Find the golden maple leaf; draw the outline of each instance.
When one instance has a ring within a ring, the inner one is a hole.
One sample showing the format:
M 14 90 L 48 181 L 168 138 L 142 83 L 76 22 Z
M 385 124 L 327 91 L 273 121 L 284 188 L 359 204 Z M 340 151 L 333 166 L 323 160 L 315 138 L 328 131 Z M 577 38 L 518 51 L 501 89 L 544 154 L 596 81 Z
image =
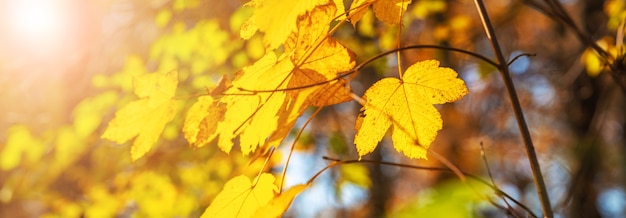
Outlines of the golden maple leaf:
M 201 217 L 239 217 L 243 218 L 252 217 L 258 209 L 268 204 L 273 198 L 278 189 L 274 182 L 275 179 L 273 175 L 268 173 L 264 173 L 257 177 L 254 183 L 247 177 L 243 175 L 238 176 L 229 180 L 225 185 L 222 191 L 217 195 L 213 201 L 205 211 Z
M 172 71 L 167 73 L 161 73 L 147 74 L 140 77 L 134 78 L 133 82 L 135 94 L 142 99 L 131 102 L 115 113 L 115 118 L 109 123 L 107 128 L 101 137 L 119 143 L 124 143 L 129 140 L 135 138 L 135 140 L 131 148 L 131 159 L 137 160 L 148 152 L 152 146 L 156 143 L 166 124 L 172 120 L 176 112 L 177 102 L 173 99 L 176 89 L 178 81 L 178 75 L 176 71 Z
M 385 78 L 377 82 L 365 92 L 364 97 L 367 102 L 361 110 L 362 114 L 357 118 L 356 125 L 355 145 L 360 156 L 366 155 L 374 150 L 392 124 L 392 140 L 395 148 L 410 158 L 421 158 L 426 159 L 426 150 L 435 139 L 438 131 L 442 128 L 442 120 L 440 114 L 433 105 L 456 101 L 468 93 L 467 88 L 462 80 L 457 78 L 457 73 L 452 69 L 439 67 L 439 62 L 435 60 L 426 60 L 414 64 L 408 68 L 401 79 L 391 78 Z
M 299 16 L 315 8 L 316 6 L 326 4 L 329 0 L 298 1 L 288 0 L 253 0 L 245 4 L 255 8 L 254 13 L 242 26 L 241 33 L 242 38 L 247 39 L 251 37 L 258 30 L 265 33 L 263 40 L 267 50 L 273 50 L 282 44 L 292 32 L 296 30 L 296 21 Z
M 339 74 L 351 70 L 355 65 L 353 53 L 340 43 L 327 35 L 329 30 L 329 24 L 333 19 L 336 12 L 336 8 L 334 4 L 326 4 L 328 5 L 319 6 L 312 11 L 300 17 L 298 23 L 298 31 L 291 35 L 285 44 L 285 49 L 286 53 L 291 54 L 291 58 L 295 67 L 288 85 L 289 88 L 302 87 L 308 85 L 331 81 L 321 86 L 317 86 L 304 89 L 300 89 L 295 92 L 291 92 L 292 95 L 307 92 L 307 104 L 320 107 L 340 103 L 350 100 L 349 92 L 345 88 L 345 80 L 334 80 Z
M 280 144 L 291 128 L 295 123 L 296 119 L 303 114 L 305 109 L 310 106 L 325 106 L 350 100 L 349 92 L 345 88 L 345 81 L 336 79 L 339 73 L 346 72 L 354 67 L 354 54 L 338 42 L 328 36 L 329 27 L 337 11 L 333 2 L 317 7 L 298 18 L 297 30 L 290 35 L 284 45 L 285 53 L 278 58 L 274 52 L 269 52 L 251 66 L 245 68 L 237 74 L 230 85 L 224 92 L 218 103 L 209 103 L 207 98 L 200 101 L 191 110 L 183 130 L 189 142 L 198 145 L 208 142 L 218 135 L 218 147 L 225 152 L 230 152 L 234 144 L 233 140 L 238 138 L 243 155 L 253 152 L 260 146 L 264 148 Z M 220 118 L 207 120 L 211 124 L 218 120 L 217 128 L 204 128 L 215 132 L 201 131 L 199 125 L 205 120 L 209 113 L 210 104 L 224 106 L 225 110 L 213 110 L 223 114 L 214 114 Z M 197 141 L 200 133 L 210 137 Z
M 218 146 L 224 151 L 228 153 L 234 144 L 232 140 L 239 136 L 240 146 L 244 155 L 254 152 L 258 146 L 264 144 L 268 136 L 272 134 L 278 127 L 278 118 L 280 114 L 280 110 L 285 101 L 286 96 L 286 92 L 242 92 L 240 87 L 245 87 L 252 90 L 271 90 L 285 88 L 287 83 L 286 81 L 293 66 L 290 61 L 285 61 L 282 57 L 280 62 L 272 51 L 270 52 L 252 66 L 243 69 L 233 81 L 233 86 L 226 91 L 227 94 L 221 98 L 221 102 L 227 105 L 224 115 L 224 120 L 218 124 L 218 129 L 219 135 Z
M 188 142 L 196 147 L 201 147 L 209 143 L 212 139 L 216 137 L 217 133 L 216 131 L 218 123 L 223 120 L 225 107 L 217 101 L 216 101 L 210 96 L 201 96 L 195 104 L 188 111 L 183 128 L 184 135 Z
M 307 188 L 310 187 L 306 184 L 301 184 L 292 187 L 286 191 L 283 192 L 274 198 L 264 206 L 259 208 L 254 214 L 259 218 L 272 218 L 281 217 L 283 213 L 287 210 L 290 205 L 295 197 Z
M 352 2 L 349 12 L 350 16 L 350 22 L 354 25 L 361 19 L 368 9 L 370 5 L 372 5 L 375 16 L 382 21 L 391 24 L 398 24 L 401 22 L 403 15 L 411 1 L 412 0 L 356 0 Z

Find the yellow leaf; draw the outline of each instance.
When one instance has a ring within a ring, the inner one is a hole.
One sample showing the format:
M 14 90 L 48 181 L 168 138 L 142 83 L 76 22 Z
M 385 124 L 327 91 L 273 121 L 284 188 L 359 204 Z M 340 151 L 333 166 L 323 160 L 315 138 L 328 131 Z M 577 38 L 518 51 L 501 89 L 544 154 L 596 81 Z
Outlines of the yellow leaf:
M 242 23 L 240 31 L 240 37 L 247 40 L 248 39 L 250 39 L 258 30 L 258 28 L 254 22 L 254 20 L 250 18 Z
M 590 77 L 596 77 L 605 69 L 607 64 L 599 54 L 592 49 L 588 47 L 583 53 L 581 57 L 581 61 L 585 66 L 587 73 Z M 615 45 L 609 37 L 605 37 L 596 41 L 597 45 L 610 53 L 615 56 L 617 54 L 612 52 L 615 51 Z
M 246 155 L 256 150 L 258 146 L 264 144 L 268 136 L 277 129 L 278 125 L 277 121 L 279 110 L 283 104 L 286 94 L 283 92 L 260 92 L 252 94 L 248 92 L 243 93 L 238 89 L 243 88 L 251 90 L 271 90 L 285 88 L 286 84 L 285 80 L 289 77 L 289 73 L 293 66 L 290 62 L 283 59 L 277 63 L 277 58 L 273 52 L 270 52 L 252 66 L 243 69 L 233 81 L 233 85 L 226 91 L 226 95 L 222 97 L 220 102 L 226 104 L 226 108 L 223 121 L 219 123 L 217 130 L 219 134 L 218 145 L 220 149 L 228 153 L 234 144 L 232 140 L 239 136 L 242 153 Z
M 264 147 L 280 143 L 294 125 L 297 118 L 304 113 L 305 109 L 310 106 L 320 107 L 344 102 L 351 99 L 349 92 L 345 87 L 344 79 L 334 80 L 340 73 L 345 73 L 354 67 L 354 54 L 334 39 L 328 36 L 329 24 L 333 19 L 337 7 L 333 4 L 327 4 L 318 7 L 300 17 L 298 23 L 298 30 L 291 35 L 285 44 L 285 53 L 289 54 L 293 65 L 287 87 L 293 89 L 288 92 L 288 98 L 280 111 L 284 112 L 279 117 L 279 122 L 284 126 L 272 134 Z M 322 85 L 310 86 L 310 85 L 325 83 Z
M 255 215 L 259 218 L 272 218 L 281 217 L 284 212 L 288 209 L 295 197 L 307 188 L 309 187 L 305 184 L 301 184 L 292 187 L 271 200 L 268 204 L 256 210 Z
M 439 62 L 435 60 L 426 60 L 415 64 L 409 67 L 401 79 L 391 78 L 385 78 L 377 82 L 365 92 L 366 105 L 361 109 L 362 113 L 357 119 L 355 142 L 359 155 L 363 156 L 373 151 L 381 140 L 391 125 L 393 125 L 392 140 L 395 148 L 410 158 L 421 158 L 426 159 L 426 150 L 435 139 L 438 131 L 442 128 L 442 121 L 439 113 L 433 104 L 441 104 L 458 100 L 469 92 L 463 80 L 457 78 L 457 73 L 452 69 L 439 67 Z
M 160 173 L 153 171 L 136 172 L 130 180 L 129 189 L 122 194 L 117 194 L 117 196 L 127 196 L 126 199 L 131 199 L 136 205 L 138 209 L 134 211 L 133 215 L 137 217 L 190 217 L 190 213 L 198 207 L 196 200 L 185 191 L 180 189 L 167 173 Z
M 201 96 L 198 100 L 189 110 L 184 125 L 183 130 L 185 138 L 187 139 L 189 143 L 197 147 L 201 147 L 213 140 L 217 134 L 217 125 L 223 118 L 225 108 L 224 105 L 220 105 L 210 96 Z
M 167 26 L 172 17 L 172 13 L 171 11 L 166 9 L 167 10 L 162 10 L 157 13 L 155 17 L 155 22 L 157 25 L 157 26 L 162 28 Z
M 334 80 L 338 74 L 349 71 L 354 65 L 354 55 L 347 48 L 328 36 L 329 27 L 336 13 L 335 4 L 327 4 L 318 7 L 300 17 L 297 24 L 298 29 L 285 41 L 285 54 L 278 58 L 274 52 L 268 53 L 251 66 L 245 68 L 237 74 L 219 102 L 226 105 L 223 121 L 219 122 L 216 132 L 219 136 L 218 145 L 224 152 L 230 152 L 234 144 L 233 139 L 239 138 L 239 144 L 244 155 L 255 152 L 258 147 L 268 148 L 279 144 L 289 132 L 298 117 L 303 114 L 305 109 L 310 106 L 324 106 L 350 100 L 349 92 L 345 89 L 345 80 Z M 280 122 L 282 128 L 277 128 Z
M 583 53 L 581 57 L 581 61 L 585 66 L 586 71 L 589 76 L 593 78 L 597 77 L 602 71 L 604 67 L 601 59 L 597 53 L 590 49 L 586 49 Z
M 381 20 L 390 24 L 398 24 L 401 22 L 403 15 L 407 8 L 408 4 L 410 4 L 412 0 L 390 0 L 384 1 L 380 0 L 373 3 L 373 10 L 377 18 Z
M 87 217 L 114 217 L 123 205 L 121 199 L 116 198 L 116 196 L 110 193 L 110 192 L 106 186 L 99 184 L 90 185 L 85 192 L 85 198 L 89 199 L 89 204 L 85 208 L 84 215 Z
M 276 185 L 274 183 L 275 177 L 268 173 L 264 173 L 256 178 L 254 183 L 247 177 L 243 175 L 238 176 L 228 181 L 221 192 L 216 197 L 209 207 L 205 211 L 201 217 L 239 217 L 244 218 L 251 217 L 254 215 L 260 215 L 254 213 L 257 209 L 266 205 L 273 199 L 277 189 Z
M 280 46 L 292 32 L 296 30 L 296 21 L 299 16 L 316 7 L 316 6 L 326 4 L 328 0 L 295 1 L 291 0 L 253 0 L 245 4 L 255 8 L 254 14 L 243 24 L 241 35 L 244 38 L 250 38 L 258 28 L 258 30 L 265 33 L 264 40 L 264 44 L 268 50 L 272 50 Z
M 338 10 L 337 11 L 334 17 L 336 21 L 341 21 L 346 19 L 346 14 L 344 0 L 332 0 L 332 1 L 335 5 Z
M 157 73 L 144 75 L 133 80 L 135 94 L 142 99 L 131 102 L 115 113 L 115 117 L 109 124 L 102 137 L 119 143 L 124 143 L 135 137 L 135 140 L 131 148 L 131 156 L 133 160 L 137 160 L 150 150 L 151 146 L 156 143 L 166 124 L 173 119 L 176 111 L 177 102 L 173 99 L 178 81 L 178 75 L 176 71 L 166 73 Z
M 349 17 L 352 24 L 355 25 L 363 16 L 371 4 L 373 6 L 373 10 L 377 18 L 384 22 L 391 24 L 399 24 L 408 6 L 411 2 L 411 0 L 354 0 L 350 8 L 350 15 Z
M 132 80 L 133 77 L 143 75 L 147 73 L 145 67 L 145 63 L 143 59 L 137 55 L 127 55 L 124 68 L 119 72 L 112 75 L 109 79 L 110 85 L 118 86 L 122 88 L 122 90 L 127 91 L 131 91 L 133 87 Z
M 349 16 L 350 22 L 355 26 L 357 22 L 361 20 L 361 19 L 365 14 L 369 8 L 369 6 L 373 4 L 376 0 L 354 0 L 350 6 L 349 12 Z
M 341 180 L 343 181 L 347 181 L 362 187 L 365 188 L 370 188 L 372 184 L 369 174 L 368 168 L 363 165 L 353 164 L 345 164 L 340 166 L 341 174 Z
M 101 124 L 102 120 L 102 114 L 104 114 L 106 110 L 109 110 L 111 106 L 115 103 L 118 98 L 118 94 L 114 91 L 110 91 L 98 95 L 93 97 L 87 98 L 82 101 L 75 107 L 73 111 L 73 115 L 74 127 L 78 136 L 82 139 L 87 137 L 93 133 Z
M 21 125 L 14 125 L 9 128 L 7 132 L 8 134 L 6 143 L 4 146 L 0 146 L 0 167 L 1 170 L 10 170 L 21 165 L 30 165 L 38 162 L 45 152 L 46 147 L 42 140 L 33 136 L 27 126 Z
M 355 65 L 353 53 L 340 43 L 334 39 L 327 36 L 329 29 L 329 24 L 336 13 L 336 7 L 333 3 L 327 5 L 319 6 L 312 11 L 299 18 L 298 25 L 298 31 L 291 35 L 285 44 L 286 53 L 293 53 L 292 60 L 296 68 L 290 81 L 288 87 L 292 88 L 315 84 L 335 79 L 340 73 L 344 73 L 352 69 Z M 320 107 L 340 103 L 351 99 L 348 92 L 345 88 L 345 80 L 334 80 L 322 86 L 317 86 L 307 89 L 312 93 L 307 93 L 308 96 L 307 103 L 311 105 Z M 292 96 L 305 90 L 299 89 L 298 92 L 290 92 Z
M 79 133 L 75 130 L 69 127 L 63 127 L 57 130 L 56 136 L 54 157 L 54 161 L 48 162 L 48 172 L 52 174 L 59 174 L 72 164 L 78 159 L 83 156 L 83 153 L 88 149 L 87 143 L 85 143 L 85 137 L 81 137 Z
M 426 19 L 427 16 L 438 13 L 443 12 L 447 7 L 447 2 L 445 1 L 417 1 L 415 5 L 413 5 L 411 13 L 417 18 L 420 19 Z

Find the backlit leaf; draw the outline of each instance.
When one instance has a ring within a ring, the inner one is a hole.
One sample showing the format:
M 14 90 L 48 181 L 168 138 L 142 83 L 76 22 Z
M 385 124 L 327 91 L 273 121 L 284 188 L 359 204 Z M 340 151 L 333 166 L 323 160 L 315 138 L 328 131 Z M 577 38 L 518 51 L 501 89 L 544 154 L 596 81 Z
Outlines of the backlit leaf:
M 136 138 L 131 148 L 131 156 L 134 161 L 146 154 L 157 141 L 166 124 L 173 119 L 176 111 L 177 102 L 173 99 L 178 81 L 178 75 L 176 71 L 166 73 L 160 73 L 148 74 L 138 77 L 133 80 L 135 94 L 142 99 L 131 102 L 115 113 L 115 117 L 109 124 L 102 136 L 102 138 L 114 141 L 118 143 L 124 143 L 134 138 Z
M 340 166 L 341 174 L 341 180 L 350 182 L 364 188 L 370 188 L 372 184 L 369 174 L 368 168 L 363 165 L 353 164 L 345 164 Z
M 433 104 L 441 104 L 458 100 L 469 92 L 463 81 L 457 78 L 457 74 L 453 69 L 439 67 L 439 62 L 435 60 L 427 60 L 415 64 L 409 67 L 401 79 L 391 78 L 385 78 L 377 82 L 365 92 L 366 105 L 361 109 L 362 113 L 357 119 L 355 142 L 359 155 L 362 156 L 373 151 L 381 140 L 389 128 L 393 124 L 392 135 L 392 140 L 395 148 L 410 158 L 421 158 L 426 159 L 426 150 L 435 139 L 438 131 L 442 128 L 442 121 L 439 113 Z
M 118 98 L 117 93 L 113 91 L 109 91 L 98 95 L 93 97 L 87 98 L 82 101 L 74 108 L 73 113 L 74 127 L 79 137 L 84 138 L 88 136 L 94 132 L 101 124 L 102 120 L 102 116 L 115 102 Z
M 265 149 L 280 144 L 297 120 L 309 106 L 323 106 L 340 103 L 351 99 L 344 80 L 337 79 L 338 74 L 347 72 L 354 67 L 354 54 L 338 42 L 328 36 L 328 32 L 337 10 L 332 2 L 317 7 L 301 16 L 297 23 L 297 31 L 289 36 L 284 45 L 284 54 L 279 57 L 273 52 L 269 52 L 251 66 L 245 68 L 237 74 L 230 85 L 225 88 L 219 101 L 209 108 L 222 105 L 225 109 L 215 114 L 220 120 L 215 131 L 218 136 L 218 145 L 220 149 L 228 153 L 236 143 L 237 138 L 243 154 L 247 155 L 254 152 L 260 147 Z M 187 124 L 197 126 L 201 124 L 200 118 L 208 116 L 208 103 L 191 110 L 195 113 L 205 113 L 198 115 L 189 115 Z M 187 132 L 190 143 L 199 145 L 195 136 L 201 127 L 189 127 Z M 209 140 L 216 135 L 209 134 Z
M 221 192 L 216 197 L 209 207 L 205 211 L 201 217 L 239 217 L 243 218 L 252 217 L 258 209 L 268 204 L 273 199 L 277 189 L 276 185 L 274 183 L 275 177 L 268 173 L 264 173 L 255 179 L 254 183 L 247 177 L 243 175 L 238 176 L 228 181 Z
M 225 111 L 225 105 L 220 103 L 218 100 L 213 98 L 212 96 L 206 95 L 198 98 L 198 101 L 188 110 L 184 125 L 183 132 L 185 137 L 189 143 L 197 147 L 201 147 L 215 138 L 218 134 L 217 129 L 218 123 L 223 120 Z M 227 76 L 223 76 L 218 85 L 210 90 L 210 95 L 221 95 L 228 87 L 232 85 L 230 80 Z
M 246 21 L 242 27 L 241 36 L 246 39 L 250 38 L 257 30 L 265 33 L 264 40 L 264 44 L 268 50 L 273 50 L 282 44 L 292 32 L 296 30 L 296 21 L 299 16 L 316 7 L 316 6 L 326 4 L 328 0 L 295 1 L 289 0 L 253 0 L 245 4 L 255 8 L 254 14 Z
M 281 61 L 277 63 L 277 58 L 273 52 L 270 52 L 252 66 L 245 68 L 233 81 L 233 86 L 225 92 L 228 94 L 221 98 L 221 102 L 225 104 L 227 108 L 224 113 L 224 120 L 219 123 L 217 130 L 219 134 L 218 146 L 224 151 L 228 153 L 234 144 L 232 140 L 239 136 L 241 149 L 244 155 L 254 151 L 259 145 L 263 145 L 268 136 L 278 128 L 277 118 L 286 96 L 285 92 L 261 92 L 252 94 L 248 92 L 243 92 L 238 89 L 241 87 L 252 90 L 272 90 L 286 87 L 286 80 L 293 65 L 288 61 Z
M 289 87 L 301 87 L 307 85 L 328 81 L 336 78 L 339 73 L 346 72 L 354 67 L 354 54 L 349 50 L 334 39 L 327 36 L 329 28 L 329 24 L 333 19 L 336 9 L 334 5 L 331 4 L 319 7 L 299 19 L 297 32 L 293 34 L 285 44 L 285 50 L 290 53 L 293 53 L 292 60 L 296 68 L 293 73 L 293 78 L 290 80 Z M 321 87 L 313 87 L 318 90 L 307 89 L 312 92 L 307 100 L 308 103 L 315 106 L 325 106 L 340 103 L 351 99 L 348 92 L 345 88 L 345 81 L 341 80 L 336 80 L 328 83 Z
M 349 12 L 349 16 L 350 22 L 355 26 L 357 22 L 361 20 L 361 19 L 365 14 L 369 8 L 376 0 L 354 0 L 350 6 Z
M 287 209 L 291 204 L 295 197 L 310 186 L 305 184 L 301 184 L 292 187 L 271 200 L 268 204 L 260 208 L 255 212 L 255 216 L 262 218 L 273 218 L 280 217 Z
M 189 110 L 183 128 L 184 135 L 188 142 L 197 147 L 201 147 L 208 143 L 215 138 L 218 122 L 223 119 L 224 111 L 224 105 L 220 105 L 210 96 L 201 96 L 198 100 Z
M 392 24 L 399 24 L 408 6 L 411 2 L 411 0 L 356 0 L 352 3 L 350 11 L 351 16 L 349 16 L 351 23 L 354 25 L 360 20 L 368 9 L 371 4 L 373 6 L 373 10 L 377 18 L 387 23 Z
M 403 15 L 411 1 L 412 0 L 388 0 L 384 1 L 380 0 L 373 3 L 373 10 L 377 18 L 385 22 L 392 24 L 398 24 L 401 22 Z
M 198 207 L 196 200 L 184 192 L 180 191 L 180 186 L 178 187 L 168 174 L 164 174 L 151 171 L 138 172 L 130 179 L 130 188 L 125 194 L 133 200 L 138 209 L 132 214 L 137 217 L 190 217 L 190 213 Z

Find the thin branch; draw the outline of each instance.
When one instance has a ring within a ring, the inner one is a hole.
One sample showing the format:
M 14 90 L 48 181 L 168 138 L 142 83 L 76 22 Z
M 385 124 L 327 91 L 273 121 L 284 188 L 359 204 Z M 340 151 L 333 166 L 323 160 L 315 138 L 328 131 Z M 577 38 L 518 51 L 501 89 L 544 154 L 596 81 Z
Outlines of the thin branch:
M 542 0 L 548 4 L 549 8 L 534 0 L 523 0 L 526 4 L 544 14 L 548 17 L 572 30 L 580 42 L 594 50 L 599 55 L 604 59 L 603 62 L 608 63 L 611 71 L 607 73 L 620 87 L 626 93 L 626 85 L 616 72 L 620 72 L 624 70 L 615 67 L 615 64 L 610 64 L 620 62 L 619 54 L 615 57 L 605 49 L 599 46 L 597 42 L 593 41 L 591 37 L 580 29 L 569 15 L 564 9 L 562 5 L 559 1 L 551 0 Z
M 261 175 L 265 170 L 268 165 L 269 162 L 272 157 L 273 154 L 275 150 L 275 147 L 272 146 L 270 149 L 270 151 L 266 159 L 263 164 L 263 167 L 262 167 L 254 181 L 252 183 L 253 185 L 251 186 L 255 186 L 257 183 Z
M 507 66 L 509 66 L 515 62 L 517 60 L 522 57 L 532 57 L 536 56 L 536 54 L 526 53 L 522 53 L 524 54 L 520 54 L 513 58 L 512 60 L 508 62 Z
M 321 110 L 324 107 L 318 107 L 311 116 L 310 116 L 302 127 L 298 132 L 291 146 L 282 174 L 282 178 L 279 187 L 279 192 L 282 192 L 283 187 L 285 178 L 286 178 L 286 173 L 296 144 L 304 130 L 313 119 Z
M 526 123 L 520 103 L 511 77 L 509 71 L 507 64 L 495 34 L 495 31 L 488 16 L 486 8 L 482 0 L 475 0 L 475 3 L 487 36 L 491 42 L 494 52 L 499 63 L 499 70 L 504 82 L 514 110 L 520 132 L 525 145 L 526 151 L 530 164 L 533 175 L 535 185 L 540 199 L 543 212 L 545 217 L 553 217 L 553 214 L 549 198 L 535 149 L 531 137 L 528 126 Z
M 559 1 L 551 0 L 543 0 L 549 7 L 549 9 L 541 5 L 533 0 L 525 0 L 526 3 L 534 7 L 556 21 L 561 23 L 570 28 L 574 32 L 576 36 L 580 41 L 594 49 L 598 54 L 608 60 L 615 59 L 607 51 L 602 48 L 586 34 L 580 29 L 569 15 L 565 10 L 562 5 Z
M 333 161 L 325 167 L 319 171 L 311 178 L 307 182 L 309 185 L 322 173 L 326 170 L 339 165 L 344 164 L 357 164 L 361 163 L 376 164 L 400 167 L 421 170 L 438 171 L 442 172 L 455 173 L 452 169 L 448 168 L 438 167 L 429 167 L 406 164 L 396 163 L 383 161 L 367 160 L 342 160 L 328 157 L 324 156 L 323 159 Z M 537 217 L 528 207 L 497 187 L 493 186 L 488 182 L 473 174 L 463 171 L 460 172 L 465 176 L 475 180 L 488 187 L 494 191 L 496 195 L 505 197 L 527 212 L 531 217 Z
M 299 86 L 280 89 L 266 90 L 251 90 L 240 87 L 238 87 L 239 90 L 253 93 L 272 92 L 286 91 L 290 91 L 309 88 L 317 86 L 324 85 L 331 82 L 342 79 L 347 76 L 351 75 L 357 72 L 363 68 L 368 64 L 386 55 L 405 50 L 416 49 L 438 49 L 452 51 L 462 53 L 474 57 L 483 61 L 499 69 L 500 65 L 488 58 L 483 55 L 473 52 L 457 48 L 435 45 L 411 45 L 413 46 L 408 46 L 394 49 L 378 54 L 375 56 L 368 59 L 356 66 L 351 70 L 346 72 L 340 73 L 335 78 L 320 82 Z
M 496 185 L 496 184 L 491 171 L 486 155 L 484 149 L 483 143 L 481 140 L 480 145 L 480 147 L 481 155 L 487 171 L 489 177 L 491 182 L 492 186 L 498 189 L 500 188 Z M 511 208 L 511 206 L 506 199 L 507 198 L 502 197 L 502 199 L 506 205 L 507 207 L 507 211 L 510 210 L 512 211 L 510 212 L 517 217 L 521 217 L 514 213 L 515 211 L 511 210 L 512 206 Z

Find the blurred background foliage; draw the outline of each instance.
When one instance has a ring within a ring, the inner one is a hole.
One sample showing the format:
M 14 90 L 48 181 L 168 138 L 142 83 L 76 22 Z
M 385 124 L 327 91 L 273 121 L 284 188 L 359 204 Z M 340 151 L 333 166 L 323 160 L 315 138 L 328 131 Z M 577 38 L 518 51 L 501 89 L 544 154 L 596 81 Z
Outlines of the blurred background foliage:
M 253 12 L 240 1 L 190 0 L 146 0 L 46 1 L 27 0 L 0 2 L 0 202 L 0 217 L 198 217 L 229 179 L 240 174 L 254 176 L 262 169 L 263 161 L 252 161 L 236 152 L 227 155 L 212 145 L 196 149 L 190 147 L 180 133 L 185 112 L 198 96 L 217 83 L 221 75 L 231 75 L 261 57 L 265 53 L 259 33 L 246 41 L 239 39 L 239 27 Z M 626 83 L 623 38 L 626 0 L 577 0 L 561 1 L 582 32 L 613 58 L 605 58 L 550 14 L 540 12 L 545 3 L 537 0 L 486 1 L 504 51 L 511 59 L 522 54 L 536 54 L 517 59 L 510 66 L 540 159 L 556 215 L 568 217 L 626 217 L 625 163 Z M 500 217 L 522 211 L 512 212 L 493 206 L 507 204 L 483 186 L 462 184 L 453 174 L 373 164 L 345 164 L 326 172 L 296 200 L 286 215 L 301 217 L 404 217 L 444 215 L 448 217 Z M 444 128 L 431 148 L 446 157 L 461 169 L 488 179 L 487 163 L 497 186 L 529 207 L 537 214 L 541 212 L 514 116 L 502 82 L 495 68 L 466 55 L 433 49 L 403 51 L 401 61 L 405 67 L 419 60 L 435 58 L 458 71 L 467 84 L 471 94 L 456 103 L 439 106 L 444 122 Z M 451 1 L 424 0 L 412 2 L 404 17 L 401 36 L 396 35 L 398 27 L 378 22 L 370 11 L 356 26 L 344 25 L 334 35 L 357 54 L 357 63 L 396 46 L 423 44 L 450 46 L 493 56 L 472 1 L 463 0 Z M 146 73 L 178 70 L 180 83 L 176 95 L 182 106 L 176 119 L 168 124 L 159 142 L 146 156 L 135 162 L 130 161 L 129 144 L 119 145 L 99 138 L 116 109 L 137 98 L 132 94 L 132 78 Z M 300 137 L 287 174 L 287 186 L 305 182 L 328 163 L 322 156 L 354 160 L 357 156 L 352 142 L 354 121 L 360 106 L 353 101 L 324 109 Z M 397 75 L 396 55 L 389 55 L 365 67 L 352 82 L 353 90 L 359 95 L 379 78 Z M 383 145 L 364 159 L 428 166 L 441 166 L 436 160 L 409 160 L 394 151 L 389 141 L 383 140 Z M 282 173 L 287 146 L 282 146 L 272 158 L 270 171 Z M 301 121 L 293 131 L 303 127 Z

